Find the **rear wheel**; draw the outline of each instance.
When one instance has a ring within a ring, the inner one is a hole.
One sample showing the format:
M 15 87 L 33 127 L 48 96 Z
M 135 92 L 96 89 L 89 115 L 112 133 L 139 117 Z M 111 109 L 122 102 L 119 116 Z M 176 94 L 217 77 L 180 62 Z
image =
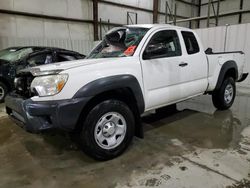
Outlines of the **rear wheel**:
M 212 97 L 213 103 L 216 108 L 220 110 L 224 110 L 229 109 L 232 105 L 234 101 L 236 93 L 236 88 L 234 79 L 230 77 L 227 77 L 223 82 L 219 90 L 214 91 L 212 95 Z
M 4 99 L 6 95 L 8 90 L 6 85 L 4 83 L 0 82 L 0 103 L 4 102 Z
M 107 100 L 98 104 L 90 110 L 90 112 L 82 123 L 82 130 L 80 134 L 80 144 L 85 153 L 94 158 L 98 160 L 109 160 L 114 158 L 122 154 L 129 145 L 134 135 L 134 129 L 135 123 L 133 114 L 129 107 L 125 103 L 121 101 L 115 100 Z

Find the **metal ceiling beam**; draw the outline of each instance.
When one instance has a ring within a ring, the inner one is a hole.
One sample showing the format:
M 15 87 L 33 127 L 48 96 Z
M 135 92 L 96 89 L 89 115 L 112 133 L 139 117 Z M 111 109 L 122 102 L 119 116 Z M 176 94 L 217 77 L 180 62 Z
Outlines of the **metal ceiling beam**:
M 176 19 L 177 11 L 177 4 L 175 2 L 174 7 L 174 25 L 176 25 L 176 23 L 177 17 Z
M 217 3 L 217 7 L 216 20 L 216 26 L 218 26 L 219 20 L 220 4 L 220 1 L 222 0 L 218 0 Z
M 201 15 L 201 0 L 199 0 L 198 13 L 198 17 L 202 16 Z M 200 22 L 201 21 L 197 20 L 198 21 L 197 26 L 199 29 L 200 27 Z
M 244 0 L 240 0 L 240 10 L 244 9 L 243 8 Z M 239 21 L 237 22 L 242 23 L 242 13 L 240 13 L 239 16 Z
M 94 41 L 95 41 L 99 40 L 98 33 L 98 0 L 93 0 L 93 25 L 94 37 Z
M 192 0 L 193 5 L 191 5 L 191 17 L 194 17 L 194 10 L 195 6 L 194 8 L 195 0 Z M 189 27 L 191 30 L 192 26 L 192 21 L 190 21 L 189 23 Z
M 158 23 L 158 10 L 159 0 L 153 0 L 153 23 Z
M 207 27 L 210 27 L 210 10 L 212 2 L 212 0 L 209 0 L 208 8 L 207 17 Z

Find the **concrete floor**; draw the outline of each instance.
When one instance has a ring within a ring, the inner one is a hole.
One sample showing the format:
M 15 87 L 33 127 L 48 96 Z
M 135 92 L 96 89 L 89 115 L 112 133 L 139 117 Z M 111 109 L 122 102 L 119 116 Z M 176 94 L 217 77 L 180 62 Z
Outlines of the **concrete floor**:
M 98 162 L 91 159 L 81 152 L 73 142 L 63 133 L 40 135 L 29 134 L 17 126 L 4 114 L 3 103 L 0 107 L 0 159 L 1 163 L 0 174 L 0 187 L 14 188 L 19 187 L 88 187 L 169 187 L 173 188 L 188 187 L 192 188 L 209 187 L 250 187 L 250 134 L 250 91 L 241 89 L 231 110 L 220 112 L 215 110 L 212 104 L 210 96 L 204 96 L 186 101 L 177 105 L 179 111 L 173 114 L 161 116 L 152 115 L 143 119 L 145 127 L 145 136 L 143 140 L 135 138 L 132 144 L 124 154 L 116 159 L 106 162 Z

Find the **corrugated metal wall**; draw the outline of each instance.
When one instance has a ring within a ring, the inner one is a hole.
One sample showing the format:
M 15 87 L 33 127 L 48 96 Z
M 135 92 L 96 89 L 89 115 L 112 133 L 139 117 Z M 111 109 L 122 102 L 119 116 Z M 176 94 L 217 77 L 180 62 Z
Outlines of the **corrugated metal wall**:
M 249 73 L 250 71 L 250 34 L 249 36 L 250 30 L 250 24 L 241 24 L 237 25 L 225 26 L 209 28 L 201 29 L 197 29 L 196 31 L 200 37 L 203 43 L 203 45 L 205 49 L 209 47 L 213 48 L 214 53 L 215 52 L 232 51 L 241 51 L 245 52 L 246 56 L 246 64 L 245 71 L 246 69 Z M 250 87 L 250 77 L 248 77 L 248 79 L 240 84 L 241 86 L 245 86 Z
M 84 54 L 87 54 L 93 46 L 93 28 L 92 24 L 76 22 L 55 20 L 15 15 L 7 14 L 0 14 L 0 49 L 12 46 L 38 45 L 41 46 L 52 46 L 64 48 L 77 51 Z M 42 0 L 0 0 L 0 8 L 5 10 L 18 11 L 52 16 L 56 16 L 68 18 L 87 20 L 92 20 L 92 0 Z
M 0 14 L 0 49 L 6 48 L 10 46 L 22 45 L 44 45 L 53 46 L 76 50 L 82 53 L 87 54 L 93 46 L 93 25 L 89 23 L 78 23 L 66 21 L 60 21 L 52 20 L 5 14 Z M 86 20 L 93 20 L 92 0 L 42 0 L 0 0 L 0 8 L 5 10 L 18 11 L 45 15 L 79 19 Z M 113 23 L 121 24 L 122 25 L 127 24 L 127 12 L 133 12 L 138 14 L 138 23 L 152 23 L 153 17 L 151 12 L 126 8 L 101 2 L 99 2 L 98 20 L 101 19 L 105 22 L 109 21 Z M 110 2 L 123 4 L 149 10 L 153 10 L 153 0 L 105 0 Z M 188 17 L 197 16 L 198 7 L 194 7 L 196 13 L 192 16 L 192 7 L 186 3 L 177 1 L 177 14 Z M 174 0 L 165 0 L 161 0 L 159 4 L 159 11 L 165 12 L 165 5 L 167 1 L 172 9 Z M 99 35 L 103 35 L 108 30 L 108 26 L 102 26 L 101 33 L 99 27 Z M 165 16 L 159 13 L 159 22 L 165 22 Z M 188 27 L 190 23 L 181 23 L 178 25 Z M 135 23 L 135 18 L 131 20 Z M 185 0 L 189 2 L 193 0 Z

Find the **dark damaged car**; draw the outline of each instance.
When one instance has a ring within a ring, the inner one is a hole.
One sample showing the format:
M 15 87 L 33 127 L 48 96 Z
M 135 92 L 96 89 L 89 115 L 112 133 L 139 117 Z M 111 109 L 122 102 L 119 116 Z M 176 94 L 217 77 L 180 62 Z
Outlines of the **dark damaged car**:
M 67 50 L 58 48 L 46 47 L 35 47 L 30 46 L 26 47 L 13 47 L 5 49 L 0 52 L 0 102 L 3 102 L 6 94 L 14 88 L 14 79 L 17 72 L 21 70 L 29 67 L 33 67 L 57 62 L 70 61 L 85 58 L 85 56 L 77 52 Z

